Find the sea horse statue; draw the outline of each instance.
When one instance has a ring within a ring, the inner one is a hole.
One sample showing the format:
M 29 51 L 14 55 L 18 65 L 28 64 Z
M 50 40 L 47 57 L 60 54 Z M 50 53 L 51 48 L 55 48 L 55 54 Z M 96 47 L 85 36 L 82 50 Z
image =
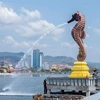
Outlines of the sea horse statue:
M 71 34 L 72 32 L 72 36 L 74 40 L 75 40 L 79 47 L 79 53 L 77 57 L 78 61 L 84 61 L 86 57 L 86 51 L 85 46 L 83 40 L 86 36 L 86 34 L 84 30 L 85 24 L 85 18 L 83 14 L 78 11 L 73 15 L 72 14 L 72 19 L 67 22 L 69 23 L 73 21 L 78 21 L 78 22 L 73 28 Z

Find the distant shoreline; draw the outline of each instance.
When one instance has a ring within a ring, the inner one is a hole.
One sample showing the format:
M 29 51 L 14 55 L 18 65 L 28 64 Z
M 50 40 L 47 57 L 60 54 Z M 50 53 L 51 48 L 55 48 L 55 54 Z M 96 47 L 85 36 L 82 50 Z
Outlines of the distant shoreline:
M 62 73 L 47 73 L 41 72 L 43 73 L 0 73 L 0 76 L 6 75 L 4 76 L 8 75 L 7 76 L 15 74 L 23 74 L 21 75 L 25 74 L 23 75 L 27 74 L 26 75 L 39 74 L 64 74 Z
M 44 73 L 0 73 L 0 76 L 6 75 L 4 76 L 8 75 L 7 76 L 15 74 L 23 74 L 21 75 L 26 74 L 26 75 L 39 74 L 46 74 Z
M 0 73 L 0 75 L 12 75 L 12 73 Z
M 8 75 L 19 74 L 34 74 L 32 73 L 0 73 L 0 76 L 4 75 Z

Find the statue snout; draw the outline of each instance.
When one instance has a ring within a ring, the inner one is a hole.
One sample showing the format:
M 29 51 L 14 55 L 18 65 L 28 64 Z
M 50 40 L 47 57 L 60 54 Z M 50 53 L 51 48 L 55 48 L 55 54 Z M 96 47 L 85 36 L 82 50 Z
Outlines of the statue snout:
M 73 18 L 69 20 L 68 23 L 70 23 L 74 21 L 74 18 Z

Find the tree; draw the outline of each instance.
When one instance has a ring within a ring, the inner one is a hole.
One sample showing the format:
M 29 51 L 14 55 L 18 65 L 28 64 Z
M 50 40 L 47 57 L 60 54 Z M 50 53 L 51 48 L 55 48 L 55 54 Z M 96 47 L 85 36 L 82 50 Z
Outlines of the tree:
M 57 72 L 59 72 L 58 69 L 52 69 L 52 71 Z
M 64 68 L 64 70 L 63 68 L 61 72 L 68 72 L 72 70 L 69 68 Z
M 37 70 L 32 67 L 30 68 L 31 72 L 37 72 L 35 71 Z

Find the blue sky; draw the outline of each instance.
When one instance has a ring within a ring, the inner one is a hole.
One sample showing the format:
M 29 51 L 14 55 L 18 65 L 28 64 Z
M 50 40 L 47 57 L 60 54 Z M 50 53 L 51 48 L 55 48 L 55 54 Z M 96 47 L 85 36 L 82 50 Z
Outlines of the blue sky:
M 100 40 L 100 1 L 98 0 L 81 0 L 83 1 L 77 0 L 1 0 L 0 3 L 0 51 L 3 52 L 7 51 L 8 52 L 27 52 L 32 46 L 34 50 L 35 49 L 37 48 L 44 52 L 44 55 L 61 56 L 70 56 L 76 59 L 78 52 L 78 47 L 76 43 L 74 41 L 71 35 L 71 31 L 72 27 L 77 23 L 75 22 L 71 23 L 54 30 L 54 31 L 48 34 L 42 39 L 37 43 L 34 42 L 37 40 L 47 32 L 56 27 L 56 26 L 64 23 L 70 19 L 72 14 L 73 14 L 77 11 L 78 11 L 82 12 L 85 16 L 86 21 L 86 25 L 85 29 L 87 36 L 84 41 L 85 45 L 86 45 L 87 55 L 86 61 L 99 62 L 100 62 L 100 44 L 99 46 Z

